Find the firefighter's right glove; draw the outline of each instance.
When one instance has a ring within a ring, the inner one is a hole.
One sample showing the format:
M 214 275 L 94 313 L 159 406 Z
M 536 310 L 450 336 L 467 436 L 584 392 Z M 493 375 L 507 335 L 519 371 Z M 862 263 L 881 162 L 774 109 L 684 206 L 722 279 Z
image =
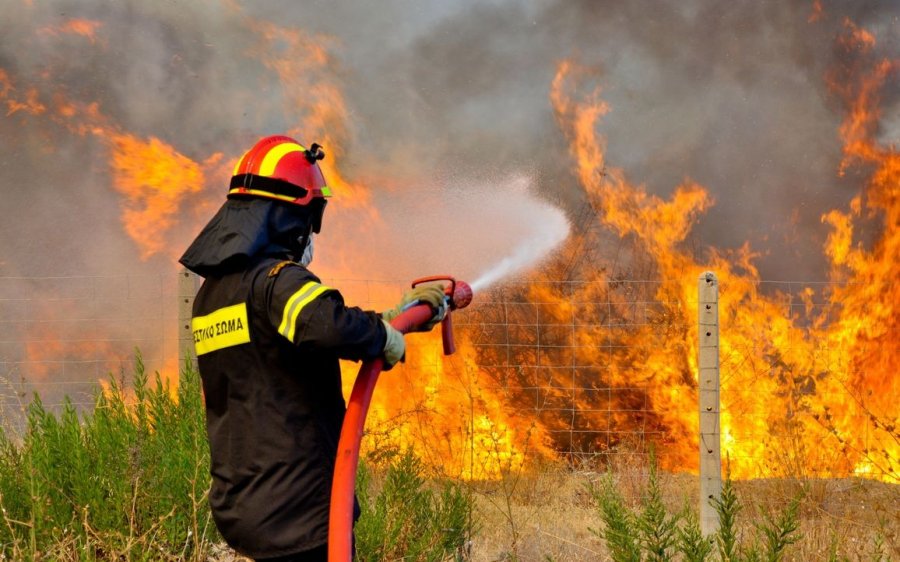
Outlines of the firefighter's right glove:
M 430 320 L 424 324 L 413 328 L 413 331 L 425 332 L 429 331 L 438 323 L 443 319 L 447 311 L 447 302 L 443 284 L 437 284 L 435 285 L 420 285 L 406 292 L 400 302 L 397 306 L 381 314 L 382 318 L 388 322 L 391 321 L 404 311 L 409 304 L 414 302 L 427 303 L 435 313 Z
M 389 370 L 398 362 L 405 360 L 405 343 L 403 334 L 391 326 L 386 320 L 382 320 L 384 324 L 386 332 L 386 339 L 383 354 L 385 366 L 385 370 Z

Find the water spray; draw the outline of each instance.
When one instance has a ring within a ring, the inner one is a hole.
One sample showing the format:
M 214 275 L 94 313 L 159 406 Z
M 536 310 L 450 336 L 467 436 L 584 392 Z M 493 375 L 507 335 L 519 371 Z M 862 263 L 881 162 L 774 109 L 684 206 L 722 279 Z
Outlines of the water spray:
M 471 283 L 472 290 L 479 291 L 500 280 L 511 273 L 522 269 L 542 259 L 568 236 L 570 228 L 569 223 L 561 213 L 557 215 L 552 214 L 547 217 L 545 221 L 536 223 L 538 227 L 529 237 L 521 240 L 511 253 L 491 266 Z
M 352 558 L 352 545 L 354 494 L 360 447 L 365 421 L 377 379 L 384 366 L 383 358 L 379 357 L 363 363 L 355 381 L 343 422 L 338 448 L 332 489 L 329 522 L 328 553 L 328 562 L 350 562 Z M 455 352 L 455 344 L 452 331 L 452 311 L 468 306 L 473 298 L 473 290 L 471 286 L 450 276 L 431 276 L 418 279 L 411 284 L 413 288 L 423 283 L 447 282 L 445 289 L 446 313 L 441 321 L 443 351 L 446 356 Z M 426 323 L 433 318 L 436 312 L 429 304 L 413 300 L 391 323 L 392 327 L 405 334 Z

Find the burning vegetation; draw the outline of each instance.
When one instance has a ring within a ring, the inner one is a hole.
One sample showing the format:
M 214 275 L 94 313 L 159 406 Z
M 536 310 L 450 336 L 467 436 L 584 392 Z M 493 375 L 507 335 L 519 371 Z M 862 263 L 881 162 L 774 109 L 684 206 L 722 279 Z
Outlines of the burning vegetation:
M 830 285 L 802 287 L 793 294 L 777 290 L 765 292 L 748 245 L 731 254 L 713 250 L 707 261 L 697 261 L 683 243 L 696 219 L 713 203 L 705 188 L 689 181 L 677 186 L 670 200 L 663 200 L 630 183 L 622 170 L 606 167 L 602 140 L 596 136 L 597 122 L 608 109 L 596 90 L 584 100 L 571 99 L 565 85 L 578 81 L 578 72 L 569 61 L 561 64 L 550 94 L 558 120 L 568 139 L 578 175 L 601 224 L 633 242 L 659 284 L 646 288 L 638 299 L 598 295 L 559 295 L 531 288 L 534 301 L 547 303 L 656 301 L 663 306 L 629 334 L 614 334 L 611 326 L 627 324 L 628 306 L 611 306 L 605 332 L 591 341 L 613 340 L 617 353 L 604 380 L 613 390 L 646 381 L 637 400 L 651 403 L 648 423 L 658 430 L 668 468 L 696 468 L 696 338 L 688 331 L 697 315 L 695 281 L 706 268 L 717 272 L 722 280 L 721 321 L 723 444 L 734 474 L 742 478 L 784 472 L 819 475 L 864 474 L 895 480 L 898 475 L 897 376 L 900 367 L 898 319 L 898 247 L 900 216 L 898 153 L 875 140 L 879 120 L 878 93 L 897 69 L 897 61 L 873 60 L 870 50 L 875 39 L 848 20 L 837 44 L 850 55 L 851 65 L 830 71 L 829 82 L 844 104 L 842 175 L 852 168 L 859 170 L 865 186 L 853 200 L 849 212 L 833 210 L 821 217 L 834 228 L 824 248 L 832 264 Z M 879 233 L 867 246 L 852 235 L 863 216 L 876 224 Z M 603 348 L 586 344 L 577 365 L 604 364 L 591 353 Z M 606 292 L 616 293 L 616 281 L 601 270 L 596 279 Z M 577 278 L 590 279 L 595 264 L 583 262 Z M 618 427 L 633 425 L 637 420 L 615 420 Z M 591 376 L 578 386 L 597 385 Z M 616 411 L 634 411 L 625 404 Z
M 833 46 L 838 55 L 824 79 L 843 118 L 838 132 L 844 152 L 834 172 L 859 187 L 848 207 L 825 211 L 820 220 L 830 229 L 823 246 L 829 269 L 827 283 L 767 284 L 758 269 L 759 252 L 748 242 L 734 249 L 696 248 L 692 231 L 716 202 L 709 189 L 686 178 L 667 197 L 656 194 L 608 158 L 607 140 L 598 133 L 612 108 L 597 85 L 605 79 L 579 58 L 561 60 L 547 83 L 549 109 L 568 148 L 572 189 L 551 195 L 567 208 L 574 231 L 541 267 L 476 295 L 474 308 L 460 316 L 459 353 L 449 360 L 441 357 L 438 336 L 413 336 L 408 364 L 386 376 L 372 406 L 367 441 L 374 451 L 411 446 L 427 461 L 451 474 L 480 479 L 522 464 L 530 455 L 579 457 L 598 453 L 641 452 L 654 443 L 664 469 L 692 471 L 697 468 L 697 282 L 704 270 L 714 270 L 721 281 L 722 436 L 733 476 L 756 477 L 788 473 L 821 476 L 863 475 L 895 482 L 900 472 L 897 401 L 900 366 L 900 153 L 881 136 L 881 95 L 896 85 L 900 62 L 878 54 L 876 35 L 846 18 Z M 117 206 L 117 219 L 137 259 L 154 268 L 172 268 L 188 237 L 224 196 L 227 177 L 247 139 L 271 128 L 322 144 L 328 153 L 323 172 L 337 196 L 326 214 L 320 256 L 312 268 L 326 279 L 395 278 L 417 266 L 416 251 L 404 252 L 400 266 L 372 250 L 369 240 L 391 236 L 379 199 L 402 193 L 406 177 L 392 177 L 383 166 L 352 157 L 355 118 L 341 85 L 338 41 L 249 16 L 228 4 L 241 21 L 233 30 L 242 49 L 224 54 L 258 63 L 242 77 L 258 86 L 229 96 L 230 107 L 252 108 L 258 88 L 281 113 L 257 113 L 242 123 L 248 130 L 195 135 L 185 144 L 129 115 L 110 98 L 62 78 L 68 61 L 51 59 L 24 72 L 0 57 L 0 106 L 5 108 L 4 134 L 22 135 L 25 152 L 55 152 L 54 138 L 88 147 L 90 162 L 83 170 Z M 117 37 L 100 16 L 37 22 L 28 41 L 36 50 L 79 42 L 79 52 L 107 54 Z M 181 81 L 160 94 L 177 103 L 190 81 L 189 44 L 164 62 Z M 398 291 L 367 284 L 364 290 L 348 289 L 348 300 L 387 304 Z M 42 346 L 27 353 L 67 357 L 62 346 Z M 819 25 L 828 12 L 816 1 L 807 26 Z M 604 250 L 612 241 L 622 252 L 614 259 Z M 164 31 L 176 25 L 164 18 L 156 23 Z M 347 159 L 356 165 L 352 175 L 341 168 Z M 403 158 L 401 150 L 385 147 L 391 158 Z M 202 109 L 204 118 L 216 117 L 213 109 Z M 26 1 L 20 10 L 38 10 Z M 0 268 L 12 261 L 3 253 Z

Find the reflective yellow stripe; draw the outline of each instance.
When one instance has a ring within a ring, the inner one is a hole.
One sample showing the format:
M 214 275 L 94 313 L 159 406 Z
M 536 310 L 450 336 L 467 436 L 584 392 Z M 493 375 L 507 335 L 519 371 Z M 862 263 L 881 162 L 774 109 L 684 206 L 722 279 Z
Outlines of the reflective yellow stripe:
M 241 188 L 234 188 L 229 191 L 229 194 L 242 194 L 253 195 L 277 199 L 289 202 L 294 202 L 297 198 L 295 197 L 282 195 L 262 190 L 258 190 Z
M 333 195 L 330 187 L 326 186 L 322 186 L 321 188 L 321 192 L 323 197 L 330 197 Z
M 217 350 L 250 342 L 250 335 L 247 317 L 247 310 L 245 302 L 219 309 L 205 316 L 192 318 L 192 329 L 197 356 Z
M 283 143 L 274 147 L 267 152 L 260 166 L 259 175 L 267 177 L 272 176 L 279 161 L 288 153 L 300 151 L 305 151 L 305 148 L 298 144 L 294 143 Z
M 296 331 L 296 323 L 299 316 L 304 307 L 324 292 L 333 289 L 315 282 L 310 281 L 305 284 L 289 298 L 284 308 L 282 321 L 279 327 L 279 332 L 290 341 L 293 343 Z

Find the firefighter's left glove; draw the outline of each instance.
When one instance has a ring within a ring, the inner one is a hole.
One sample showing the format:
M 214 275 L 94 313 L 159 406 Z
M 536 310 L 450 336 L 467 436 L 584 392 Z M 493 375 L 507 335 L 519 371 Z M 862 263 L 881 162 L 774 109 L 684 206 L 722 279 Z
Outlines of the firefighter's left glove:
M 388 322 L 390 322 L 405 310 L 407 306 L 413 303 L 428 304 L 434 313 L 431 319 L 427 322 L 419 326 L 413 327 L 413 331 L 425 332 L 429 331 L 438 323 L 443 319 L 447 311 L 447 301 L 443 284 L 437 284 L 435 285 L 420 285 L 406 292 L 400 302 L 397 306 L 381 314 L 382 318 Z
M 383 354 L 385 366 L 385 370 L 389 370 L 398 362 L 405 360 L 405 343 L 403 334 L 391 326 L 386 320 L 382 320 L 384 324 L 386 332 L 386 339 Z

